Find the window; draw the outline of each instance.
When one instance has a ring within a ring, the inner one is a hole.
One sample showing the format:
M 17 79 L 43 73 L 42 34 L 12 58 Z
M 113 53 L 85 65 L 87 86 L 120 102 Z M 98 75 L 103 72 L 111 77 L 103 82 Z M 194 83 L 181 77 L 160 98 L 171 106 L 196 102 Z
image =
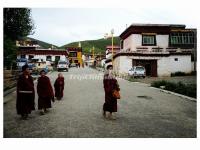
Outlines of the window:
M 142 38 L 142 45 L 145 46 L 155 46 L 156 44 L 156 39 L 155 35 L 143 35 Z
M 21 58 L 26 58 L 26 56 L 25 55 L 21 55 Z
M 179 32 L 175 33 L 171 33 L 170 36 L 170 45 L 190 45 L 192 44 L 193 46 L 194 42 L 194 34 L 191 32 L 186 32 L 182 33 Z
M 51 61 L 52 57 L 50 56 L 46 56 L 46 61 Z
M 60 60 L 60 56 L 55 56 L 55 60 L 56 62 Z
M 174 61 L 178 61 L 178 58 L 175 58 Z
M 70 52 L 69 55 L 69 57 L 77 57 L 77 53 L 75 52 Z
M 64 62 L 59 62 L 59 64 L 67 65 L 66 64 L 68 63 L 66 62 L 62 61 Z
M 31 59 L 35 57 L 33 55 L 29 55 L 29 60 L 33 60 Z

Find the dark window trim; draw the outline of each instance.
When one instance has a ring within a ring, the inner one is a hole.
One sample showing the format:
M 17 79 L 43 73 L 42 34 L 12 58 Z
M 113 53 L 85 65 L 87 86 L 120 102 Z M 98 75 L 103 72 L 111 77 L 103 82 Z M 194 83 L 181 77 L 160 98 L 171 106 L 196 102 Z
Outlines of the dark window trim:
M 187 48 L 194 48 L 194 44 L 196 43 L 190 43 L 186 44 L 176 43 L 178 44 L 171 43 L 171 40 L 172 34 L 179 34 L 177 33 L 182 34 L 186 33 L 193 34 L 193 42 L 195 40 L 194 33 L 192 32 L 171 32 L 169 35 L 168 43 L 169 47 L 174 47 Z
M 174 58 L 174 61 L 178 61 L 178 58 Z
M 123 49 L 124 47 L 124 40 L 121 40 L 120 43 L 120 48 Z
M 142 46 L 156 46 L 157 44 L 156 39 L 156 35 L 144 35 L 146 34 L 142 35 Z M 145 36 L 149 36 L 154 37 L 154 43 L 152 44 L 144 44 L 143 41 L 143 37 Z

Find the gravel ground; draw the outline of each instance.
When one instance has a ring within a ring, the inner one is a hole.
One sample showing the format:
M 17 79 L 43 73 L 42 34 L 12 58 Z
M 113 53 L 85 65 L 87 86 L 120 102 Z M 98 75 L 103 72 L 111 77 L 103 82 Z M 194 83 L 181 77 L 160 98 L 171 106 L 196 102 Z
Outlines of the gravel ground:
M 122 99 L 118 100 L 118 107 L 117 120 L 107 120 L 102 117 L 102 106 L 104 102 L 104 93 L 102 80 L 94 80 L 90 74 L 98 74 L 101 79 L 103 74 L 93 69 L 87 68 L 82 69 L 72 68 L 67 72 L 63 72 L 66 81 L 63 100 L 54 102 L 52 109 L 45 115 L 41 116 L 37 110 L 32 112 L 28 120 L 21 120 L 19 116 L 16 114 L 15 103 L 16 93 L 14 92 L 3 98 L 10 100 L 4 104 L 4 138 L 52 138 L 50 137 L 58 138 L 92 138 L 134 138 L 175 137 L 196 137 L 196 102 L 189 101 L 173 95 L 167 94 L 151 88 L 144 84 L 131 82 L 125 80 L 119 79 L 119 83 L 121 90 L 121 95 Z M 54 72 L 49 75 L 53 84 L 58 72 Z M 80 80 L 80 77 L 89 79 Z M 37 103 L 37 95 L 35 100 Z

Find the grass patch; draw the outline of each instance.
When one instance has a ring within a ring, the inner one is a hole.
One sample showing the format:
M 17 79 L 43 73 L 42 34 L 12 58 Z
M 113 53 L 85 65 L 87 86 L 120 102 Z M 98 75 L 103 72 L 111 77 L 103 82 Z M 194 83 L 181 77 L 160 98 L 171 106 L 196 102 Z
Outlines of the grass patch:
M 160 86 L 165 86 L 167 82 L 168 81 L 162 80 L 160 81 L 156 81 L 152 83 L 151 84 L 152 87 L 160 88 Z
M 192 71 L 191 73 L 187 73 L 178 71 L 179 72 L 171 73 L 171 77 L 180 76 L 195 76 L 196 75 L 196 71 Z
M 126 79 L 127 80 L 131 82 L 137 82 L 139 81 L 135 78 L 131 76 L 127 76 Z
M 176 83 L 172 82 L 168 82 L 168 81 L 163 80 L 161 81 L 156 81 L 151 84 L 152 87 L 161 88 L 159 87 L 164 86 L 164 90 L 166 90 L 181 94 L 191 97 L 196 98 L 197 96 L 196 91 L 197 93 L 196 84 L 185 84 L 181 82 Z

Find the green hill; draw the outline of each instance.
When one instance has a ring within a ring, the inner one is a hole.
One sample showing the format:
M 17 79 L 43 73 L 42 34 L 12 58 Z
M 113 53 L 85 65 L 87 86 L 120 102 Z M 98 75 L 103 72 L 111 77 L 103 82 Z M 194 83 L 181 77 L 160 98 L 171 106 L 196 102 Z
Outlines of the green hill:
M 92 48 L 93 48 L 93 45 L 95 49 L 95 53 L 100 53 L 98 52 L 105 53 L 106 46 L 108 45 L 112 45 L 111 37 L 110 39 L 106 39 L 90 40 L 80 41 L 81 43 L 81 45 L 83 49 L 83 53 L 90 53 Z M 73 42 L 62 46 L 59 48 L 72 47 L 77 47 L 79 43 L 79 40 L 78 42 Z M 114 45 L 120 45 L 120 38 L 118 37 L 114 37 Z

